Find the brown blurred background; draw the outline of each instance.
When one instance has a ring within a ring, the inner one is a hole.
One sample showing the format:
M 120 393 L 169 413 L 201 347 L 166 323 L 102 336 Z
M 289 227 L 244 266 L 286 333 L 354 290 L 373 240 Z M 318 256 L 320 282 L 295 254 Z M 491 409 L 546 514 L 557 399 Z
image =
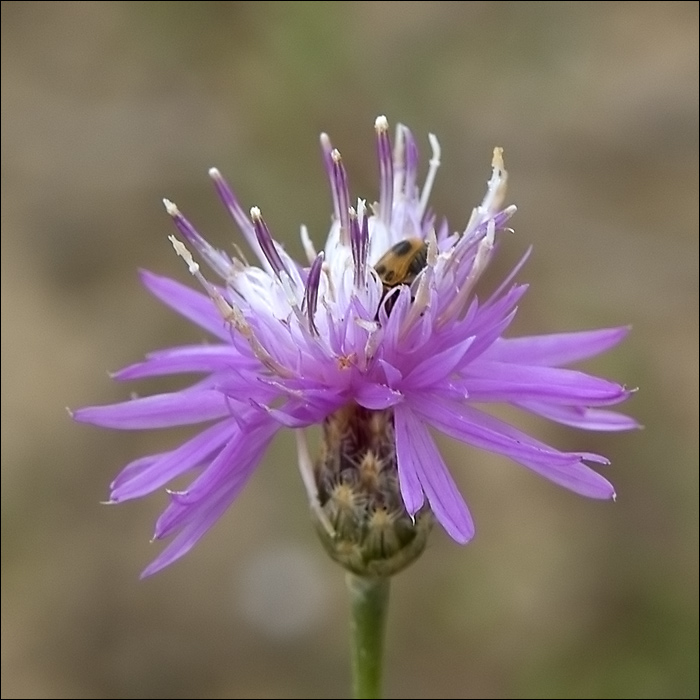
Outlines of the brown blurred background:
M 2 698 L 348 697 L 347 607 L 342 572 L 326 559 L 310 527 L 290 435 L 279 438 L 234 508 L 189 556 L 149 581 L 137 576 L 159 549 L 147 541 L 166 494 L 112 508 L 100 505 L 111 479 L 133 457 L 171 447 L 187 433 L 119 433 L 72 424 L 63 407 L 117 401 L 139 392 L 178 386 L 177 380 L 119 387 L 106 374 L 155 348 L 201 340 L 203 334 L 151 299 L 136 280 L 139 266 L 188 281 L 166 238 L 172 227 L 159 199 L 172 197 L 216 246 L 242 242 L 212 192 L 206 169 L 215 164 L 228 176 L 246 207 L 259 204 L 275 234 L 296 254 L 302 221 L 320 244 L 331 210 L 316 138 L 325 129 L 346 157 L 353 196 L 376 197 L 373 119 L 381 113 L 412 126 L 427 156 L 427 131 L 438 134 L 444 154 L 432 204 L 458 229 L 483 194 L 493 145 L 504 145 L 517 215 L 490 282 L 502 276 L 532 242 L 535 253 L 518 279 L 532 282 L 513 331 L 526 334 L 632 323 L 634 331 L 624 345 L 585 368 L 641 388 L 626 408 L 647 427 L 633 434 L 585 434 L 524 418 L 520 424 L 563 449 L 599 450 L 614 461 L 608 472 L 620 494 L 616 504 L 585 500 L 555 487 L 509 462 L 442 440 L 443 449 L 475 515 L 479 535 L 464 549 L 436 530 L 422 559 L 395 580 L 388 634 L 386 697 L 698 698 L 698 2 L 2 2 Z

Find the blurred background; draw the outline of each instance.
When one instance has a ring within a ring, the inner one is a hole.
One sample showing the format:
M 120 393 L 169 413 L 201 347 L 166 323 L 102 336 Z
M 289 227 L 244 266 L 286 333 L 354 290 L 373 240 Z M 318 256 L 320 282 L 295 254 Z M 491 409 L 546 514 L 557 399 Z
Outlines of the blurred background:
M 171 197 L 215 245 L 227 248 L 242 241 L 214 195 L 206 170 L 216 164 L 235 187 L 245 207 L 259 205 L 273 233 L 297 254 L 299 223 L 306 223 L 318 246 L 325 238 L 331 206 L 318 149 L 318 132 L 328 131 L 347 162 L 353 196 L 377 197 L 373 120 L 379 113 L 410 125 L 428 157 L 427 132 L 437 133 L 444 153 L 432 205 L 459 229 L 483 194 L 493 146 L 503 145 L 517 214 L 487 283 L 494 284 L 533 243 L 534 253 L 518 279 L 532 283 L 512 331 L 519 334 L 633 324 L 627 342 L 584 368 L 641 388 L 626 407 L 646 428 L 630 434 L 586 434 L 524 418 L 519 424 L 562 449 L 599 451 L 613 459 L 606 473 L 618 489 L 618 503 L 591 501 L 572 495 L 499 458 L 443 440 L 441 445 L 474 514 L 479 535 L 463 549 L 436 528 L 424 557 L 395 579 L 387 636 L 386 697 L 465 698 L 698 698 L 698 2 L 2 2 L 2 696 L 17 698 L 348 698 L 347 603 L 342 572 L 326 558 L 309 523 L 291 435 L 280 436 L 235 506 L 189 556 L 146 582 L 137 576 L 162 546 L 148 541 L 166 494 L 116 507 L 100 506 L 119 467 L 137 456 L 170 448 L 187 432 L 119 433 L 71 423 L 64 406 L 108 403 L 178 383 L 114 385 L 106 374 L 154 349 L 203 340 L 201 332 L 154 301 L 137 281 L 139 266 L 189 282 L 166 237 L 172 230 L 160 198 Z

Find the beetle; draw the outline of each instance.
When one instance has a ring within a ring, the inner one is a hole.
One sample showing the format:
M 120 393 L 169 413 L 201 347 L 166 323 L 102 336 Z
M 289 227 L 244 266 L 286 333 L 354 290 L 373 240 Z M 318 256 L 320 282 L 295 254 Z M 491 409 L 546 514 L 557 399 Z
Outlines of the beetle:
M 374 268 L 383 285 L 382 302 L 390 291 L 401 285 L 410 285 L 427 265 L 427 259 L 428 243 L 422 239 L 414 237 L 397 242 L 379 259 Z M 397 296 L 394 295 L 385 305 L 386 310 L 388 315 L 395 304 Z

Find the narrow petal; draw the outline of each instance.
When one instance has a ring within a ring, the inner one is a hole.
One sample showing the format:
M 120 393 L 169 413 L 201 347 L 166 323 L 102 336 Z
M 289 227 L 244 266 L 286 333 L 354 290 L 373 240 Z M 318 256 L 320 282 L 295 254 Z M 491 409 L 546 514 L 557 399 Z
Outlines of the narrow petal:
M 469 365 L 465 382 L 471 399 L 475 401 L 497 401 L 516 402 L 526 400 L 544 401 L 561 404 L 581 404 L 591 406 L 612 405 L 620 402 L 629 397 L 630 392 L 618 384 L 574 370 L 479 360 Z
M 532 252 L 533 248 L 531 245 L 508 275 L 504 279 L 493 293 L 487 303 L 487 305 L 493 300 L 498 298 L 512 282 L 529 258 Z
M 405 149 L 405 168 L 404 193 L 406 197 L 410 201 L 414 200 L 418 193 L 416 182 L 417 182 L 417 173 L 419 158 L 418 147 L 411 131 L 406 127 L 404 127 Z
M 177 228 L 189 244 L 195 248 L 197 252 L 220 277 L 224 281 L 230 276 L 232 269 L 232 263 L 230 257 L 223 251 L 218 250 L 214 248 L 201 236 L 192 224 L 179 210 L 176 205 L 168 200 L 164 200 L 166 210 L 172 218 Z
M 324 165 L 331 190 L 334 220 L 339 220 L 340 210 L 337 191 L 335 187 L 334 178 L 334 171 L 333 160 L 331 155 L 334 149 L 327 133 L 320 134 L 320 140 Z
M 377 141 L 376 145 L 378 158 L 380 179 L 379 214 L 380 219 L 387 225 L 390 224 L 393 201 L 393 166 L 390 139 L 388 133 L 388 122 L 385 116 L 379 116 L 375 122 L 375 128 L 377 136 Z
M 184 490 L 173 495 L 174 500 L 183 505 L 190 505 L 208 498 L 238 474 L 247 470 L 258 463 L 272 438 L 279 428 L 279 424 L 265 415 L 263 418 L 257 417 L 248 424 L 236 425 L 228 442 L 219 454 L 194 482 Z
M 400 490 L 404 504 L 408 513 L 413 516 L 420 510 L 424 503 L 424 494 L 418 474 L 418 463 L 412 443 L 412 438 L 409 425 L 405 419 L 408 409 L 400 405 L 394 412 L 396 448 Z
M 212 390 L 185 391 L 149 396 L 117 404 L 80 408 L 73 413 L 73 418 L 79 422 L 91 423 L 99 426 L 118 429 L 152 429 L 199 423 L 223 417 L 229 413 L 229 405 L 225 396 L 218 391 Z
M 193 517 L 189 522 L 174 539 L 149 566 L 145 568 L 141 575 L 141 578 L 149 577 L 185 555 L 218 520 L 228 508 L 236 497 L 245 483 L 245 479 L 240 483 L 232 484 L 228 489 L 221 492 L 209 502 L 200 505 L 197 511 L 197 517 Z
M 171 502 L 157 520 L 153 539 L 163 539 L 186 527 L 194 521 L 199 521 L 206 517 L 211 504 L 218 502 L 220 494 L 232 494 L 231 499 L 241 490 L 252 472 L 257 465 L 259 460 L 249 459 L 242 461 L 238 459 L 239 455 L 240 442 L 233 438 L 222 449 L 208 469 L 215 470 L 220 473 L 226 473 L 226 480 L 222 482 L 218 488 L 208 490 L 202 497 L 195 501 L 187 500 L 187 493 L 177 492 L 171 492 Z
M 118 498 L 114 498 L 114 490 L 120 483 L 125 483 L 134 478 L 138 478 L 139 474 L 149 469 L 154 464 L 160 462 L 163 458 L 168 456 L 171 452 L 164 452 L 140 457 L 132 461 L 122 468 L 110 485 L 110 503 L 117 503 L 124 499 Z
M 259 208 L 253 207 L 250 212 L 257 241 L 266 259 L 277 276 L 280 277 L 284 274 L 289 275 L 289 271 L 285 265 L 277 248 L 277 245 L 272 236 L 267 225 L 262 216 Z
M 347 175 L 340 153 L 336 148 L 331 152 L 332 170 L 332 185 L 335 190 L 334 200 L 337 200 L 340 226 L 340 240 L 343 245 L 349 245 L 350 241 L 349 213 L 350 203 L 349 189 Z
M 315 317 L 318 301 L 320 278 L 324 260 L 324 253 L 322 250 L 314 260 L 309 271 L 305 287 L 304 306 L 307 316 L 310 329 L 318 336 L 318 331 L 315 324 Z
M 245 213 L 233 191 L 221 174 L 216 168 L 211 168 L 209 174 L 213 182 L 219 196 L 225 206 L 245 237 L 252 250 L 254 250 L 259 259 L 266 262 L 257 242 L 252 224 Z
M 286 405 L 284 409 L 272 408 L 260 404 L 256 404 L 259 409 L 265 412 L 273 419 L 278 422 L 281 426 L 294 429 L 299 429 L 307 427 L 316 421 L 309 420 L 308 416 L 304 417 L 299 416 L 296 411 L 290 410 Z
M 562 466 L 548 463 L 544 460 L 539 461 L 517 460 L 524 466 L 552 482 L 582 496 L 598 499 L 615 499 L 615 490 L 611 483 L 599 474 L 581 462 Z
M 128 465 L 115 479 L 111 485 L 111 498 L 115 503 L 139 497 L 155 491 L 179 476 L 200 465 L 222 446 L 235 430 L 235 423 L 231 421 L 223 421 L 208 428 L 172 451 L 140 463 L 137 468 L 135 463 Z
M 254 358 L 242 356 L 234 346 L 227 344 L 225 345 L 207 345 L 183 346 L 149 353 L 146 360 L 126 367 L 114 373 L 111 378 L 119 381 L 139 379 L 149 377 L 183 373 L 191 373 L 212 372 L 224 370 L 236 370 L 240 368 L 250 369 L 259 366 L 259 362 Z
M 470 444 L 508 457 L 546 478 L 579 494 L 594 498 L 613 498 L 615 493 L 612 484 L 581 462 L 582 458 L 600 462 L 608 462 L 596 455 L 558 452 L 497 419 L 473 408 L 433 397 L 424 396 L 413 404 L 414 412 L 424 416 L 424 420 L 446 434 Z
M 506 316 L 498 320 L 491 322 L 487 327 L 480 327 L 478 322 L 468 326 L 470 335 L 474 335 L 475 339 L 463 357 L 463 365 L 467 362 L 472 362 L 489 349 L 494 342 L 496 342 L 501 335 L 508 327 L 516 316 L 517 309 L 512 309 Z
M 230 340 L 231 334 L 230 329 L 227 325 L 211 299 L 206 295 L 166 277 L 156 275 L 148 271 L 142 270 L 140 274 L 142 282 L 154 296 L 181 315 L 223 341 Z
M 412 465 L 410 471 L 416 474 L 433 512 L 440 523 L 454 540 L 462 544 L 468 542 L 474 536 L 474 524 L 468 509 L 437 448 L 424 423 L 406 406 L 396 408 L 395 417 L 397 428 L 397 446 L 399 438 L 399 425 L 401 425 L 401 439 L 407 441 L 398 454 L 400 479 L 402 478 L 401 461 L 410 461 Z
M 549 463 L 568 464 L 577 462 L 581 455 L 560 452 L 534 439 L 510 425 L 461 402 L 434 395 L 420 393 L 415 396 L 408 396 L 409 403 L 417 414 L 442 432 L 454 438 L 486 450 L 507 456 L 516 461 L 528 460 L 545 460 Z
M 580 429 L 596 431 L 621 431 L 635 429 L 641 427 L 637 421 L 627 415 L 614 411 L 576 406 L 563 406 L 534 402 L 520 402 L 515 404 L 520 408 L 539 415 L 555 422 Z
M 461 361 L 474 339 L 472 336 L 455 345 L 433 355 L 427 357 L 416 366 L 405 379 L 406 385 L 412 388 L 417 388 L 432 385 L 450 375 L 455 368 Z
M 559 366 L 583 360 L 601 353 L 613 347 L 623 340 L 629 332 L 630 328 L 626 326 L 605 329 L 513 338 L 500 338 L 485 354 L 484 359 L 502 362 L 511 362 L 530 365 Z

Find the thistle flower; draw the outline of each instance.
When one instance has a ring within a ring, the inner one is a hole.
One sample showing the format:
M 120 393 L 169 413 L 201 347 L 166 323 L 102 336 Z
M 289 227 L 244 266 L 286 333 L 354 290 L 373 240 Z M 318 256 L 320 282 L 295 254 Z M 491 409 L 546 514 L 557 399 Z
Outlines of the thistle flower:
M 208 531 L 240 493 L 277 431 L 295 429 L 301 474 L 327 547 L 350 569 L 367 573 L 367 548 L 393 556 L 408 548 L 409 554 L 389 567 L 390 574 L 419 554 L 432 516 L 460 544 L 474 537 L 472 517 L 437 448 L 429 427 L 474 447 L 502 455 L 574 492 L 592 498 L 613 499 L 614 487 L 587 464 L 608 464 L 603 456 L 586 452 L 561 452 L 488 413 L 488 404 L 504 403 L 562 424 L 588 430 L 615 431 L 637 427 L 635 420 L 606 408 L 624 401 L 632 393 L 619 384 L 563 367 L 611 348 L 627 335 L 627 327 L 514 338 L 504 337 L 527 287 L 513 282 L 528 254 L 494 292 L 481 300 L 474 290 L 516 208 L 503 205 L 507 178 L 500 149 L 495 149 L 485 198 L 457 233 L 432 213 L 427 204 L 441 157 L 436 137 L 429 135 L 432 154 L 424 186 L 417 185 L 418 149 L 410 130 L 399 124 L 392 147 L 386 117 L 375 122 L 379 172 L 378 202 L 352 201 L 343 161 L 325 133 L 320 137 L 334 215 L 324 249 L 317 252 L 305 227 L 300 230 L 307 263 L 296 263 L 274 239 L 257 207 L 248 216 L 217 169 L 210 170 L 215 189 L 258 260 L 256 266 L 211 246 L 169 200 L 164 203 L 185 243 L 171 236 L 173 245 L 205 292 L 144 271 L 142 281 L 157 298 L 216 338 L 215 344 L 181 346 L 158 351 L 113 375 L 118 381 L 181 373 L 199 373 L 203 378 L 184 389 L 110 405 L 82 408 L 73 413 L 75 420 L 125 431 L 209 423 L 200 433 L 171 451 L 142 457 L 127 465 L 111 485 L 111 503 L 152 494 L 183 474 L 195 474 L 187 489 L 170 493 L 170 503 L 157 521 L 154 539 L 175 537 L 143 573 L 149 576 L 183 556 Z M 324 448 L 314 466 L 302 430 L 316 424 L 324 425 Z M 220 278 L 214 283 L 204 276 L 190 250 Z

